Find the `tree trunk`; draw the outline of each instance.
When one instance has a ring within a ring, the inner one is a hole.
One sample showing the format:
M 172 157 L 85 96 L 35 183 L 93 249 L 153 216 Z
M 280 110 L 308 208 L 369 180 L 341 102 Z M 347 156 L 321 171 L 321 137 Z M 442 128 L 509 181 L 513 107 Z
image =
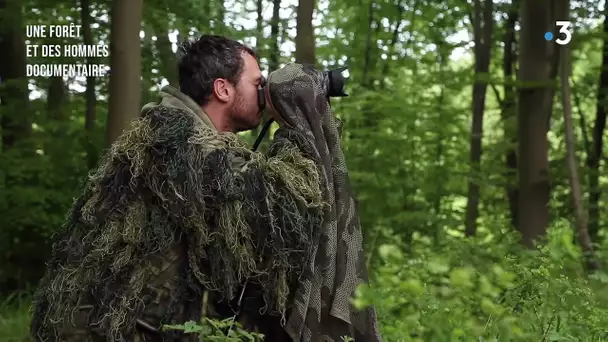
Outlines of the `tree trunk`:
M 518 229 L 522 236 L 522 243 L 528 247 L 533 247 L 537 240 L 544 237 L 548 226 L 549 176 L 547 125 L 551 115 L 554 81 L 552 73 L 552 67 L 557 51 L 555 42 L 541 40 L 545 32 L 555 30 L 555 18 L 552 11 L 552 0 L 523 0 L 521 7 L 521 20 L 519 70 L 518 138 L 519 214 Z M 565 0 L 555 0 L 561 2 Z
M 269 68 L 268 72 L 271 72 L 279 68 L 280 53 L 279 44 L 279 36 L 280 12 L 280 8 L 281 0 L 273 0 L 273 13 L 271 21 L 271 49 L 269 57 Z
M 64 115 L 63 111 L 66 98 L 67 89 L 62 77 L 60 76 L 55 76 L 50 78 L 49 83 L 49 87 L 47 95 L 47 113 L 49 118 L 53 120 L 61 121 Z
M 596 113 L 592 136 L 593 141 L 590 153 L 587 159 L 589 190 L 589 206 L 588 210 L 589 222 L 588 230 L 592 241 L 597 242 L 597 237 L 599 230 L 599 223 L 600 219 L 599 206 L 600 197 L 599 180 L 600 164 L 603 154 L 603 136 L 606 125 L 606 107 L 608 104 L 608 5 L 604 10 L 605 14 L 603 32 L 604 32 L 603 41 L 604 39 L 602 65 L 599 80 L 597 96 Z
M 482 8 L 481 0 L 474 0 L 474 12 L 473 25 L 475 45 L 475 82 L 473 88 L 473 97 L 472 108 L 473 116 L 471 130 L 471 144 L 470 157 L 472 176 L 472 180 L 469 181 L 468 192 L 468 197 L 465 222 L 465 234 L 468 236 L 474 236 L 477 230 L 477 219 L 479 215 L 480 187 L 478 182 L 480 171 L 480 163 L 482 152 L 483 120 L 487 87 L 488 83 L 489 67 L 491 56 L 493 21 L 493 5 L 492 0 L 486 0 Z
M 85 102 L 86 100 L 85 119 L 85 130 L 87 133 L 87 137 L 84 143 L 87 154 L 87 165 L 89 169 L 93 168 L 97 162 L 98 155 L 95 145 L 91 140 L 91 134 L 95 126 L 96 118 L 96 107 L 97 103 L 96 90 L 96 86 L 97 80 L 95 76 L 87 76 L 86 81 Z M 94 43 L 91 27 L 90 0 L 81 0 L 81 20 L 83 39 L 84 45 L 93 45 Z M 86 57 L 87 64 L 96 64 L 96 58 L 92 57 Z
M 107 129 L 107 146 L 111 145 L 129 125 L 131 120 L 139 116 L 141 94 L 140 90 L 141 74 L 141 61 L 140 32 L 142 16 L 143 0 L 131 0 L 129 1 L 114 1 L 112 11 L 111 35 L 110 48 L 111 52 L 110 57 L 111 75 L 109 89 L 110 93 L 109 100 L 109 109 Z
M 259 65 L 261 60 L 261 55 L 264 49 L 263 39 L 264 41 L 263 28 L 264 23 L 263 16 L 263 0 L 256 0 L 256 26 L 257 30 L 255 48 L 257 56 L 256 58 Z M 258 136 L 261 130 L 259 126 L 251 130 L 251 134 L 254 139 Z M 264 119 L 266 116 L 264 114 Z
M 256 36 L 256 47 L 255 45 L 257 55 L 258 63 L 260 62 L 262 52 L 263 52 L 264 48 L 263 39 L 264 41 L 263 27 L 264 23 L 263 14 L 263 0 L 256 0 L 256 27 L 257 31 Z
M 577 169 L 577 163 L 575 149 L 575 141 L 572 115 L 571 94 L 569 80 L 571 69 L 569 45 L 562 46 L 561 77 L 560 75 L 561 82 L 564 120 L 565 126 L 565 135 L 567 154 L 567 162 L 575 212 L 576 226 L 581 248 L 584 254 L 584 259 L 588 270 L 593 271 L 597 270 L 601 267 L 595 256 L 592 243 L 587 228 L 587 223 L 583 203 L 581 187 Z
M 295 59 L 296 57 L 296 63 L 305 64 L 311 64 L 316 65 L 315 40 L 314 28 L 312 22 L 315 5 L 315 0 L 299 0 L 299 3 L 297 11 L 297 25 L 296 48 Z
M 67 96 L 67 87 L 62 76 L 54 76 L 49 78 L 46 103 L 47 118 L 51 124 L 48 126 L 47 131 L 52 137 L 61 137 L 63 129 L 62 121 L 66 118 L 65 107 Z M 46 153 L 51 154 L 53 153 L 53 140 L 45 140 L 42 148 Z
M 439 65 L 438 80 L 442 86 L 437 101 L 437 122 L 443 122 L 446 118 L 445 102 L 446 94 L 446 88 L 445 83 L 446 74 L 445 70 L 449 61 L 449 57 L 451 53 L 451 49 L 446 49 L 444 40 L 440 40 L 435 43 L 438 48 L 438 63 Z M 438 180 L 435 185 L 435 190 L 433 194 L 433 198 L 428 200 L 429 203 L 433 202 L 434 220 L 429 220 L 433 226 L 430 228 L 434 230 L 434 238 L 435 246 L 440 246 L 444 233 L 441 216 L 442 212 L 442 202 L 447 182 Z M 441 169 L 444 162 L 444 145 L 446 134 L 441 126 L 436 132 L 436 145 L 434 165 L 437 170 Z
M 515 128 L 516 94 L 514 85 L 513 68 L 516 58 L 515 50 L 516 44 L 515 24 L 518 20 L 519 0 L 514 0 L 508 13 L 503 42 L 503 71 L 505 83 L 504 86 L 504 99 L 501 104 L 501 117 L 504 127 L 504 139 L 510 143 L 505 155 L 506 169 L 506 173 L 505 177 L 507 182 L 506 191 L 509 207 L 511 223 L 514 228 L 518 227 L 518 189 L 516 184 L 517 174 L 517 157 L 515 147 L 517 144 L 517 136 Z
M 86 131 L 91 131 L 95 125 L 96 115 L 95 109 L 97 105 L 97 96 L 95 96 L 95 87 L 98 79 L 93 76 L 87 76 L 87 87 L 85 92 L 86 104 L 84 127 Z M 80 3 L 81 10 L 82 38 L 85 45 L 93 45 L 93 34 L 91 31 L 91 5 L 88 0 L 81 0 Z M 94 64 L 96 61 L 94 57 L 87 57 L 87 64 Z
M 11 0 L 0 0 L 0 9 L 3 19 L 0 25 L 0 68 L 0 78 L 2 86 L 0 90 L 0 104 L 2 108 L 0 123 L 2 130 L 2 150 L 8 150 L 31 134 L 30 116 L 22 114 L 28 113 L 29 99 L 28 81 L 26 77 L 26 55 L 24 25 L 21 1 Z
M 576 83 L 573 79 L 569 79 L 572 85 L 572 95 L 575 107 L 576 107 L 579 118 L 579 123 L 581 135 L 583 141 L 585 154 L 587 159 L 591 153 L 592 148 L 587 129 L 587 124 L 583 109 L 582 109 L 580 97 L 579 92 L 574 90 L 578 88 L 577 87 Z
M 365 53 L 363 71 L 362 82 L 361 82 L 363 86 L 370 87 L 373 83 L 372 79 L 369 75 L 371 67 L 371 59 L 372 51 L 373 47 L 372 46 L 374 42 L 372 38 L 372 28 L 374 20 L 374 0 L 369 0 L 368 11 L 368 24 L 366 40 L 365 49 Z

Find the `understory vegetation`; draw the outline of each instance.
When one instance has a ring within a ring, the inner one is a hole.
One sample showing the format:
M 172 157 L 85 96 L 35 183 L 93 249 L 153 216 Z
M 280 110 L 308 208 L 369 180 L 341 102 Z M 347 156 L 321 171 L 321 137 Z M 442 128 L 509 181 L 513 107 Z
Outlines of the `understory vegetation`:
M 605 290 L 608 285 L 608 275 L 601 271 L 587 278 L 581 270 L 581 251 L 573 242 L 572 230 L 566 222 L 550 228 L 548 244 L 534 252 L 522 250 L 516 238 L 509 233 L 499 237 L 464 240 L 450 237 L 440 247 L 422 239 L 415 242 L 410 250 L 395 244 L 385 244 L 378 247 L 378 257 L 373 268 L 374 282 L 370 287 L 361 287 L 353 302 L 360 307 L 375 302 L 384 340 L 392 341 L 608 341 L 608 295 Z M 0 341 L 30 341 L 27 335 L 29 327 L 29 304 L 27 296 L 12 295 L 0 306 Z M 170 326 L 165 328 L 184 330 L 188 332 L 207 332 L 205 341 L 241 341 L 240 337 L 246 336 L 253 342 L 258 335 L 233 327 L 232 337 L 227 337 L 226 330 L 230 325 L 230 320 L 223 322 L 206 320 L 179 326 Z

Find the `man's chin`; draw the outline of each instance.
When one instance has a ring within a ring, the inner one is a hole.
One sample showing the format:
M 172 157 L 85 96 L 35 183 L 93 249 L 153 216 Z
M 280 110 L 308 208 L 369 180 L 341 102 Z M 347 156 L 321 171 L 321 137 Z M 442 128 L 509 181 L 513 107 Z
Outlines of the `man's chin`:
M 260 117 L 257 117 L 255 121 L 252 120 L 251 122 L 245 123 L 238 128 L 238 132 L 242 132 L 254 130 L 258 128 L 261 125 L 262 119 L 261 115 Z

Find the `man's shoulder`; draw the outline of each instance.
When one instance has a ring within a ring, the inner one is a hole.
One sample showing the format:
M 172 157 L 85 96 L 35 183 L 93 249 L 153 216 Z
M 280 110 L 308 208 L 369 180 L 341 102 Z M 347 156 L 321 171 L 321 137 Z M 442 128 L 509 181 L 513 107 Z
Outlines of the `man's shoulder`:
M 177 139 L 183 139 L 186 137 L 194 135 L 211 135 L 213 132 L 207 129 L 194 117 L 187 111 L 183 109 L 170 106 L 158 105 L 151 108 L 139 118 L 143 121 L 145 128 L 163 135 L 167 138 L 173 136 Z
M 224 153 L 234 147 L 241 148 L 242 145 L 235 135 L 231 134 L 223 134 L 209 127 L 203 122 L 186 110 L 181 108 L 171 106 L 157 105 L 150 109 L 142 117 L 147 123 L 148 129 L 155 132 L 163 136 L 163 140 L 170 141 L 174 139 L 200 146 L 209 152 L 217 150 Z
M 174 118 L 179 117 L 190 118 L 192 119 L 190 114 L 187 110 L 177 107 L 160 103 L 153 106 L 144 107 L 140 116 L 144 118 L 149 117 L 150 119 L 161 120 L 164 118 Z

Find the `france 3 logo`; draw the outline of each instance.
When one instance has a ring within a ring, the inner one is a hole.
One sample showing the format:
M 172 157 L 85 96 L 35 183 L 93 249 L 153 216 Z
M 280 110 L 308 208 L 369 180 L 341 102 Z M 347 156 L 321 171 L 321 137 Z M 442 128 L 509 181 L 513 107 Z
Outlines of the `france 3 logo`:
M 571 25 L 571 21 L 556 21 L 555 24 L 559 29 L 557 37 L 554 42 L 560 45 L 566 45 L 571 41 L 572 37 L 572 33 L 570 29 Z M 555 36 L 552 32 L 549 31 L 544 34 L 545 41 L 550 41 L 554 40 Z

